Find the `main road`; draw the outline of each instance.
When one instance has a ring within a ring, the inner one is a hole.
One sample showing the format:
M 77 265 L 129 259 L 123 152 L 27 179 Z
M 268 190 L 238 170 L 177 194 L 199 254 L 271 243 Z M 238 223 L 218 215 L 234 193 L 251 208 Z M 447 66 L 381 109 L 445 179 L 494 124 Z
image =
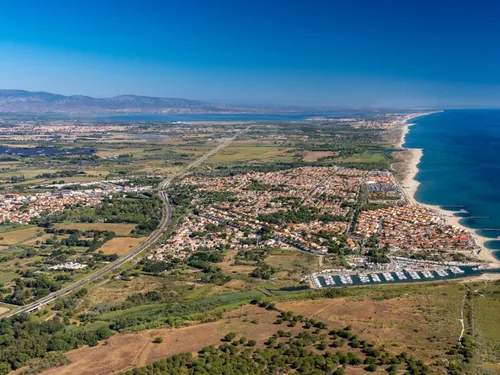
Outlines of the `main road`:
M 166 191 L 170 185 L 176 178 L 180 178 L 228 145 L 243 133 L 247 131 L 251 126 L 240 131 L 233 137 L 223 141 L 216 147 L 185 167 L 180 171 L 170 176 L 159 184 L 158 189 L 158 194 L 163 202 L 163 210 L 161 222 L 159 226 L 148 238 L 148 239 L 123 256 L 93 273 L 86 276 L 80 280 L 62 289 L 52 293 L 40 299 L 2 316 L 4 318 L 23 313 L 27 313 L 35 311 L 61 297 L 71 293 L 87 284 L 92 282 L 118 268 L 126 262 L 134 258 L 139 254 L 148 249 L 165 233 L 171 221 L 172 215 L 172 211 Z

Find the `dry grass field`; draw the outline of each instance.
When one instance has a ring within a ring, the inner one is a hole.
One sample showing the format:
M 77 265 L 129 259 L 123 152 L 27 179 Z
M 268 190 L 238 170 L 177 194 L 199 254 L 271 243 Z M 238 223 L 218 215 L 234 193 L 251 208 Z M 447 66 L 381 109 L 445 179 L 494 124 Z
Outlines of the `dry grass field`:
M 476 343 L 479 347 L 479 354 L 477 357 L 477 361 L 482 368 L 485 368 L 497 374 L 500 374 L 500 325 L 498 317 L 498 312 L 500 308 L 500 282 L 496 281 L 484 283 L 476 283 L 469 286 L 474 292 L 472 300 L 473 315 L 473 324 Z
M 116 254 L 120 256 L 125 254 L 131 250 L 145 239 L 145 237 L 136 238 L 128 237 L 115 237 L 106 243 L 97 250 L 101 251 L 105 254 Z
M 0 316 L 8 312 L 9 311 L 11 310 L 8 307 L 0 305 Z
M 128 296 L 140 293 L 145 293 L 152 290 L 157 290 L 161 288 L 163 283 L 161 278 L 151 276 L 141 275 L 129 281 L 117 280 L 110 280 L 92 289 L 92 290 L 85 298 L 82 304 L 92 306 L 102 303 L 120 303 L 125 301 Z
M 62 229 L 75 229 L 83 231 L 91 230 L 108 231 L 113 231 L 116 235 L 121 236 L 126 236 L 130 234 L 132 230 L 136 227 L 136 224 L 114 223 L 69 223 L 67 224 L 57 224 L 56 227 Z
M 275 275 L 275 283 L 281 286 L 290 286 L 297 285 L 302 277 L 320 268 L 320 257 L 312 254 L 306 254 L 295 249 L 273 249 L 270 254 L 265 259 L 265 263 L 275 268 L 277 272 Z
M 40 232 L 38 236 L 31 238 L 28 240 L 23 242 L 22 244 L 31 246 L 36 245 L 37 241 L 40 241 L 40 243 L 44 243 L 47 239 L 54 237 L 54 235 L 49 233 Z M 60 235 L 56 236 L 57 240 L 60 240 L 64 238 L 68 238 L 70 236 L 67 234 L 65 235 Z
M 445 358 L 445 354 L 457 341 L 461 329 L 459 320 L 461 301 L 465 292 L 463 286 L 449 283 L 429 286 L 418 289 L 408 289 L 408 294 L 399 287 L 398 297 L 388 298 L 381 298 L 384 292 L 382 288 L 377 292 L 365 291 L 356 296 L 350 297 L 283 302 L 277 304 L 278 308 L 302 314 L 307 317 L 314 317 L 327 323 L 330 328 L 343 328 L 348 325 L 364 339 L 385 347 L 389 352 L 398 353 L 405 351 L 429 364 Z M 62 367 L 42 372 L 46 375 L 58 375 L 111 374 L 145 365 L 181 352 L 196 352 L 207 345 L 219 345 L 223 336 L 230 331 L 257 341 L 257 346 L 262 346 L 266 339 L 283 326 L 275 324 L 277 312 L 263 309 L 253 305 L 246 305 L 242 308 L 224 314 L 222 319 L 214 322 L 173 329 L 159 329 L 147 330 L 137 333 L 120 333 L 108 339 L 106 344 L 100 344 L 96 347 L 86 347 L 67 353 L 72 363 Z M 348 374 L 365 373 L 362 368 L 347 367 Z M 155 337 L 161 337 L 164 341 L 160 344 L 152 343 Z M 296 332 L 302 328 L 298 326 L 289 330 Z M 250 323 L 255 319 L 259 324 Z M 378 373 L 386 373 L 381 369 Z
M 349 325 L 364 338 L 373 341 L 379 345 L 385 345 L 390 352 L 393 348 L 395 353 L 405 351 L 426 362 L 431 363 L 437 358 L 443 359 L 449 348 L 456 344 L 461 331 L 460 316 L 461 302 L 465 293 L 458 284 L 443 284 L 426 288 L 425 293 L 418 294 L 410 293 L 406 296 L 387 299 L 360 297 L 309 300 L 283 303 L 278 304 L 278 308 L 292 311 L 310 317 L 315 317 L 326 322 L 332 328 L 342 328 Z
M 234 265 L 235 259 L 235 255 L 237 254 L 237 250 L 232 249 L 227 251 L 226 255 L 223 262 L 217 264 L 224 272 L 231 273 L 235 273 L 233 272 L 244 274 L 250 274 L 256 267 L 249 265 Z
M 311 267 L 319 267 L 319 257 L 312 254 L 307 254 L 299 251 L 295 249 L 273 249 L 270 254 L 266 257 L 265 262 L 271 266 L 286 269 L 294 270 L 295 267 L 299 265 L 308 265 Z
M 29 240 L 34 238 L 43 233 L 43 229 L 37 227 L 33 227 L 29 228 L 0 233 L 0 245 L 11 245 L 15 244 L 22 243 Z
M 317 161 L 321 158 L 332 156 L 336 156 L 339 154 L 335 152 L 325 151 L 308 151 L 303 157 L 303 161 L 308 162 L 313 162 Z
M 101 344 L 96 347 L 86 347 L 67 353 L 72 362 L 68 365 L 43 372 L 44 375 L 106 375 L 128 370 L 138 366 L 142 366 L 178 353 L 187 352 L 196 352 L 205 346 L 212 345 L 219 345 L 223 336 L 230 332 L 234 332 L 238 334 L 257 341 L 260 345 L 280 327 L 274 323 L 278 314 L 252 305 L 247 305 L 240 309 L 225 314 L 223 319 L 215 322 L 174 329 L 160 329 L 148 330 L 138 333 L 118 334 L 107 340 L 107 345 Z M 160 344 L 155 344 L 151 341 L 157 337 L 162 337 L 164 341 Z M 258 324 L 251 323 L 252 320 L 257 320 Z

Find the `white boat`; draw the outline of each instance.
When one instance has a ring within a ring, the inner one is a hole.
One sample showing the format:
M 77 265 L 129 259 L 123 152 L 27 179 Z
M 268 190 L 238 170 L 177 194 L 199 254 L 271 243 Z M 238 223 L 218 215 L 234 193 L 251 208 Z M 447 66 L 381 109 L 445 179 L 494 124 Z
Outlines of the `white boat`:
M 390 282 L 394 281 L 394 279 L 392 275 L 388 272 L 386 272 L 382 274 L 386 281 Z
M 454 267 L 450 267 L 451 272 L 456 275 L 457 274 L 463 274 L 464 272 L 463 270 L 458 267 L 452 266 Z
M 322 287 L 321 283 L 320 283 L 318 278 L 315 276 L 313 276 L 312 279 L 313 283 L 316 287 L 320 288 Z
M 351 284 L 353 283 L 352 278 L 348 275 L 339 275 L 340 279 L 343 284 Z
M 430 271 L 426 270 L 422 272 L 422 273 L 425 278 L 434 278 L 433 274 Z
M 396 274 L 396 277 L 400 280 L 407 280 L 407 278 L 403 271 L 398 271 L 394 273 Z
M 436 272 L 439 276 L 444 277 L 448 276 L 448 272 L 446 270 L 442 269 L 438 269 Z
M 376 274 L 372 274 L 370 275 L 373 281 L 374 282 L 378 283 L 381 282 L 380 277 Z
M 362 283 L 369 283 L 370 281 L 369 277 L 367 275 L 363 274 L 358 274 L 359 278 Z
M 330 275 L 325 275 L 324 278 L 326 284 L 329 285 L 335 285 L 335 281 L 334 281 L 332 276 Z
M 409 274 L 411 278 L 415 280 L 419 280 L 420 278 L 420 277 L 417 272 L 413 271 L 408 271 Z

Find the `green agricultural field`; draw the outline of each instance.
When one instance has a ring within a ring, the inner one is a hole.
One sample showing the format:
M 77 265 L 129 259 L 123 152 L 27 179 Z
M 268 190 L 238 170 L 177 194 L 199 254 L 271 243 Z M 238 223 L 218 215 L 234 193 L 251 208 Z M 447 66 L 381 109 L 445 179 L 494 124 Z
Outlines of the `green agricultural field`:
M 19 224 L 15 223 L 11 223 L 7 224 L 1 224 L 0 227 L 0 233 L 3 233 L 12 231 L 17 230 L 30 228 L 30 226 L 28 225 Z
M 361 154 L 354 155 L 347 157 L 343 158 L 339 158 L 333 159 L 336 161 L 342 163 L 376 163 L 383 162 L 387 160 L 385 154 L 381 153 L 375 153 L 366 151 Z
M 16 273 L 12 271 L 8 271 L 2 270 L 0 272 L 0 284 L 4 284 L 9 282 L 18 277 L 20 276 Z
M 92 230 L 109 231 L 115 232 L 116 235 L 121 236 L 126 236 L 130 234 L 132 230 L 136 227 L 136 224 L 116 223 L 64 223 L 62 224 L 57 224 L 56 227 L 62 229 L 76 229 L 82 231 Z
M 143 156 L 145 152 L 144 148 L 119 148 L 114 145 L 117 148 L 113 148 L 108 145 L 107 146 L 105 150 L 98 150 L 97 155 L 101 157 L 113 155 L 133 155 L 134 157 L 138 157 Z
M 283 162 L 287 162 L 293 161 L 293 157 L 288 154 L 289 151 L 294 150 L 290 148 L 269 146 L 229 146 L 224 149 L 209 159 L 209 162 L 218 163 L 229 163 L 249 161 L 275 162 L 279 161 Z

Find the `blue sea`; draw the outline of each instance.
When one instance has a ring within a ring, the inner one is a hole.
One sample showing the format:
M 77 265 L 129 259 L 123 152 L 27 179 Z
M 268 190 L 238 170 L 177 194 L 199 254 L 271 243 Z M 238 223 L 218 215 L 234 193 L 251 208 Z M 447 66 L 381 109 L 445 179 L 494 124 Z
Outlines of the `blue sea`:
M 495 251 L 495 256 L 500 257 L 500 117 L 500 110 L 446 110 L 446 111 L 421 117 L 411 120 L 412 125 L 406 137 L 405 148 L 423 148 L 423 156 L 418 167 L 419 171 L 416 177 L 420 184 L 416 194 L 417 201 L 428 204 L 437 205 L 449 210 L 462 212 L 455 214 L 463 217 L 460 222 L 483 236 L 492 239 L 486 242 L 486 247 Z

